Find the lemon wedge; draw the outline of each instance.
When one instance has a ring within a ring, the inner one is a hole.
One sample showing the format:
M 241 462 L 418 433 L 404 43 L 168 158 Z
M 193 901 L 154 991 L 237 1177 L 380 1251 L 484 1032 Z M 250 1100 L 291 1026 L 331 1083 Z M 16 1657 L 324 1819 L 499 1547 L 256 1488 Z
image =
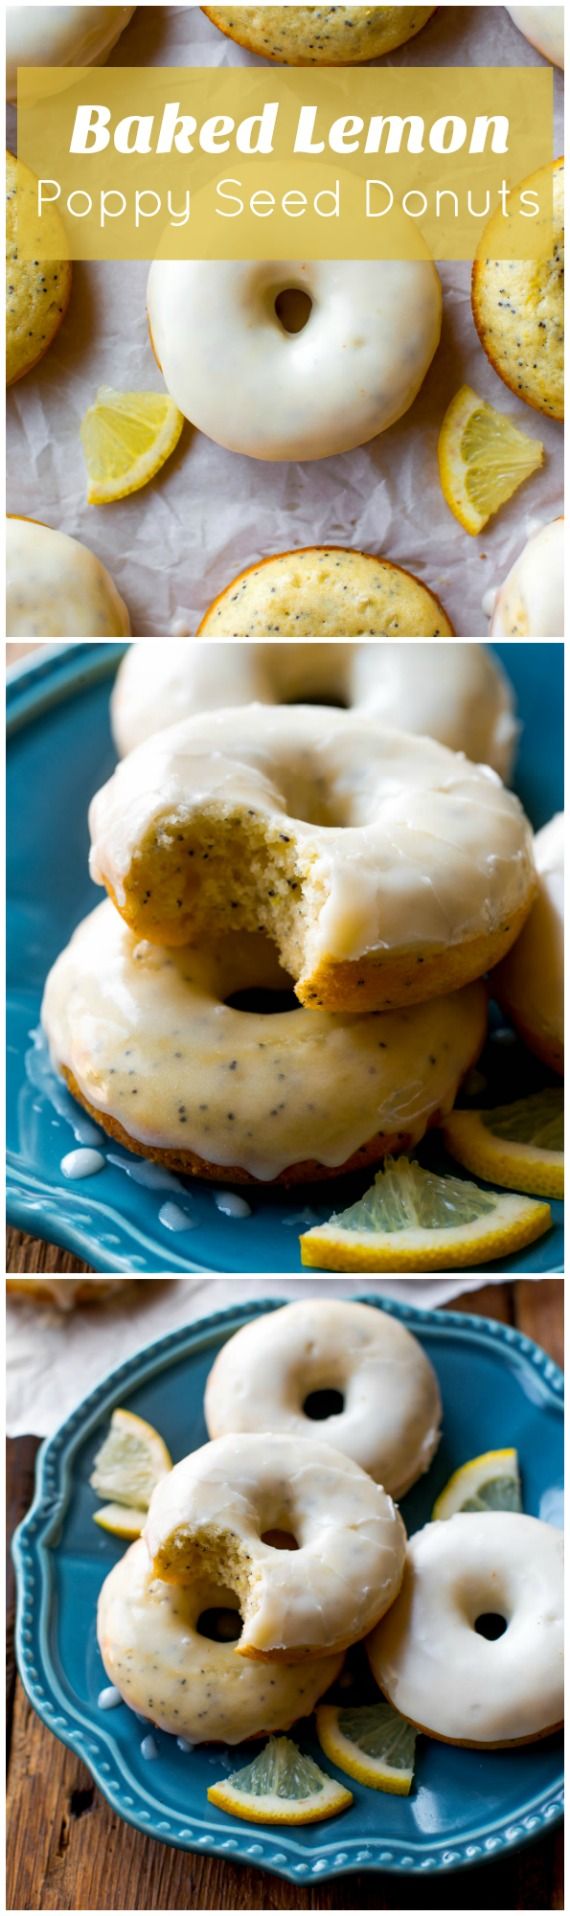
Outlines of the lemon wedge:
M 440 1176 L 403 1157 L 396 1160 L 387 1159 L 371 1188 L 360 1200 L 322 1226 L 316 1226 L 300 1237 L 301 1259 L 304 1266 L 342 1271 L 414 1271 L 455 1269 L 492 1262 L 518 1250 L 544 1233 L 551 1224 L 550 1206 L 533 1200 L 479 1189 L 476 1185 L 452 1176 Z
M 151 392 L 118 392 L 108 387 L 100 387 L 95 402 L 87 411 L 81 425 L 80 434 L 88 476 L 87 500 L 89 504 L 102 505 L 127 496 L 144 487 L 162 467 L 177 445 L 184 425 L 184 417 L 168 394 Z
M 387 1701 L 351 1709 L 323 1704 L 316 1710 L 316 1726 L 318 1739 L 323 1751 L 335 1765 L 363 1785 L 393 1794 L 408 1795 L 413 1778 L 416 1732 Z
M 130 1518 L 133 1508 L 141 1513 L 146 1512 L 154 1486 L 173 1468 L 170 1454 L 159 1432 L 145 1420 L 125 1409 L 117 1408 L 113 1413 L 108 1434 L 96 1455 L 90 1483 L 97 1495 L 127 1509 Z M 95 1520 L 101 1522 L 101 1512 L 95 1515 Z M 112 1528 L 109 1522 L 105 1527 Z
M 475 536 L 528 478 L 543 465 L 544 449 L 540 442 L 524 433 L 507 417 L 483 400 L 468 386 L 462 386 L 448 407 L 439 433 L 438 454 L 440 481 L 443 495 L 454 516 L 468 533 Z
M 455 1471 L 435 1502 L 432 1513 L 432 1520 L 447 1519 L 458 1513 L 504 1510 L 518 1512 L 522 1510 L 521 1488 L 518 1455 L 515 1447 L 488 1451 L 467 1462 Z
M 124 1505 L 118 1502 L 109 1502 L 93 1513 L 93 1520 L 101 1528 L 107 1532 L 127 1541 L 134 1541 L 141 1535 L 146 1512 L 140 1507 Z
M 564 1168 L 563 1145 L 564 1105 L 562 1088 L 552 1087 L 497 1109 L 453 1112 L 443 1125 L 443 1136 L 449 1153 L 474 1174 L 507 1188 L 549 1197 L 562 1197 L 564 1193 Z
M 302 1755 L 288 1737 L 272 1737 L 251 1763 L 228 1778 L 209 1787 L 207 1793 L 209 1802 L 245 1820 L 258 1823 L 297 1825 L 324 1820 L 348 1807 L 353 1801 L 352 1793 L 323 1772 L 311 1757 Z

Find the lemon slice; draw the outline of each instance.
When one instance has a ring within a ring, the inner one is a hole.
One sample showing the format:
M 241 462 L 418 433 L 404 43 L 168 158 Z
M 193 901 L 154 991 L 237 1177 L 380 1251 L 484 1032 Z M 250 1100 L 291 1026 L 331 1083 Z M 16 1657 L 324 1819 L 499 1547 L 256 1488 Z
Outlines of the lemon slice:
M 360 1200 L 322 1226 L 317 1226 L 300 1236 L 302 1265 L 332 1270 L 407 1271 L 456 1269 L 494 1261 L 524 1247 L 549 1228 L 552 1218 L 548 1204 L 481 1189 L 471 1183 L 452 1176 L 440 1176 L 403 1157 L 396 1160 L 387 1159 L 370 1190 Z
M 172 1469 L 172 1459 L 164 1441 L 155 1428 L 143 1419 L 128 1410 L 118 1408 L 113 1412 L 109 1431 L 95 1458 L 90 1484 L 99 1496 L 114 1503 L 144 1512 L 148 1507 L 155 1484 Z
M 323 1704 L 316 1710 L 316 1726 L 319 1742 L 325 1754 L 343 1771 L 366 1786 L 389 1793 L 408 1795 L 413 1778 L 416 1732 L 387 1701 L 352 1709 Z
M 158 472 L 177 445 L 185 419 L 168 394 L 151 392 L 118 392 L 108 387 L 100 387 L 94 403 L 85 415 L 79 430 L 88 474 L 87 502 L 91 504 L 102 505 L 127 496 L 146 485 Z
M 441 426 L 438 445 L 440 483 L 446 503 L 467 532 L 475 536 L 529 477 L 542 466 L 544 457 L 543 444 L 515 427 L 511 420 L 484 401 L 468 386 L 462 386 L 450 403 Z
M 104 1505 L 93 1514 L 93 1520 L 104 1530 L 124 1540 L 133 1541 L 140 1537 L 146 1513 L 142 1508 L 133 1506 L 124 1505 L 118 1502 L 111 1502 Z
M 324 1820 L 349 1806 L 353 1800 L 352 1793 L 323 1772 L 311 1757 L 302 1755 L 288 1737 L 272 1737 L 254 1761 L 224 1780 L 209 1787 L 207 1793 L 210 1802 L 247 1821 L 295 1825 Z
M 443 1124 L 443 1134 L 446 1146 L 452 1156 L 473 1173 L 507 1188 L 549 1197 L 562 1197 L 564 1193 L 564 1168 L 563 1145 L 564 1108 L 562 1088 L 552 1087 L 497 1109 L 453 1112 Z
M 487 1452 L 469 1461 L 456 1470 L 435 1502 L 432 1513 L 432 1520 L 447 1519 L 458 1513 L 504 1510 L 518 1512 L 522 1510 L 521 1486 L 517 1451 L 512 1447 Z

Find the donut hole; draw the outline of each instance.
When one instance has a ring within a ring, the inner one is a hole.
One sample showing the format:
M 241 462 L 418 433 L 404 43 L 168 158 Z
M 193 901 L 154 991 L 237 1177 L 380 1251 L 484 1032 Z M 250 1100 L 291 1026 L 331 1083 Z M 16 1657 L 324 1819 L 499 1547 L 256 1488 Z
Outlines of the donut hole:
M 497 1612 L 483 1612 L 475 1619 L 474 1628 L 477 1634 L 490 1641 L 496 1641 L 504 1635 L 508 1627 L 508 1620 L 501 1614 Z
M 211 1641 L 223 1643 L 232 1643 L 238 1640 L 241 1635 L 243 1626 L 241 1614 L 232 1591 L 224 1590 L 219 1592 L 219 1601 L 208 1605 L 201 1611 L 195 1626 L 198 1634 Z
M 274 310 L 283 329 L 287 334 L 294 335 L 300 333 L 307 325 L 312 309 L 312 300 L 306 291 L 299 288 L 289 287 L 279 291 L 274 302 Z
M 225 1004 L 232 1009 L 251 1015 L 266 1015 L 270 1016 L 281 1015 L 294 1011 L 298 1012 L 301 1008 L 293 989 L 274 990 L 254 986 L 237 990 L 224 1000 Z
M 299 1549 L 298 1541 L 291 1532 L 280 1528 L 274 1528 L 266 1530 L 262 1533 L 261 1540 L 265 1545 L 277 1550 L 295 1551 Z
M 315 1421 L 324 1421 L 331 1417 L 340 1415 L 344 1409 L 344 1396 L 340 1390 L 333 1388 L 322 1388 L 310 1392 L 305 1399 L 302 1406 L 303 1412 L 306 1417 Z

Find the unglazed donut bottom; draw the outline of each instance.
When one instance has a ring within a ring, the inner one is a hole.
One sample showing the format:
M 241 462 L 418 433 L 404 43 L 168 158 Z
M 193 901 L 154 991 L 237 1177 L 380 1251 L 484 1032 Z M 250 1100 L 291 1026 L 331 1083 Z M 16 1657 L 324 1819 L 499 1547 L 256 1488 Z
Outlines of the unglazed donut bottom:
M 63 1312 L 69 1312 L 78 1304 L 94 1304 L 103 1303 L 126 1288 L 126 1279 L 54 1279 L 41 1276 L 29 1278 L 6 1278 L 6 1286 L 9 1293 L 21 1294 L 35 1302 L 52 1303 Z
M 221 447 L 262 460 L 316 460 L 347 451 L 371 440 L 401 417 L 415 400 L 439 342 L 441 326 L 441 287 L 435 267 L 427 257 L 418 260 L 315 262 L 155 260 L 150 269 L 147 297 L 151 341 L 169 393 L 185 417 Z M 311 302 L 309 316 L 301 331 L 288 332 L 277 310 L 277 301 L 290 292 L 303 292 Z
M 52 207 L 50 218 L 51 234 L 55 224 L 61 228 L 62 259 L 22 259 L 19 238 L 19 221 L 23 211 L 27 226 L 33 219 L 38 228 L 38 256 L 40 252 L 41 227 L 36 214 L 38 180 L 11 152 L 6 153 L 6 383 L 9 387 L 28 373 L 42 359 L 58 332 L 66 313 L 71 293 L 72 269 L 69 260 L 65 258 L 66 240 L 65 230 Z
M 125 758 L 90 805 L 91 876 L 104 885 L 134 934 L 165 946 L 213 941 L 225 931 L 263 929 L 274 942 L 300 1000 L 311 1008 L 348 1011 L 385 1010 L 444 994 L 480 975 L 511 946 L 528 912 L 535 888 L 531 831 L 518 802 L 487 767 L 476 766 L 432 741 L 385 729 L 354 714 L 317 707 L 254 707 L 205 713 L 158 734 Z
M 510 953 L 493 975 L 492 985 L 494 993 L 528 1046 L 542 1061 L 560 1074 L 564 1073 L 564 814 L 557 814 L 535 837 L 535 860 L 538 873 L 538 893 L 523 931 Z
M 564 6 L 507 6 L 514 23 L 528 41 L 549 61 L 560 68 L 564 68 Z
M 49 4 L 36 6 L 20 5 L 7 8 L 7 97 L 9 101 L 16 101 L 17 70 L 19 66 L 82 66 L 104 63 L 136 9 L 131 6 L 78 6 Z
M 544 1737 L 560 1726 L 563 1716 L 563 1536 L 550 1525 L 518 1512 L 496 1512 L 455 1514 L 450 1520 L 429 1523 L 408 1541 L 404 1577 L 398 1599 L 365 1645 L 376 1681 L 394 1707 L 427 1734 L 441 1740 L 477 1748 L 508 1746 Z M 508 1625 L 501 1637 L 491 1641 L 474 1629 L 478 1618 L 502 1614 Z
M 195 1744 L 218 1740 L 232 1746 L 247 1739 L 289 1729 L 298 1719 L 309 1715 L 342 1668 L 342 1655 L 315 1657 L 306 1662 L 291 1664 L 282 1659 L 260 1661 L 235 1655 L 235 1643 L 211 1640 L 198 1632 L 199 1617 L 209 1609 L 238 1607 L 235 1595 L 203 1580 L 181 1588 L 154 1578 L 146 1545 L 142 1538 L 133 1544 L 109 1573 L 100 1592 L 97 1620 L 98 1641 L 106 1673 L 129 1707 L 165 1731 Z
M 280 636 L 313 637 L 434 637 L 453 634 L 440 600 L 411 573 L 383 558 L 351 549 L 336 547 L 312 547 L 272 555 L 245 569 L 212 602 L 200 624 L 199 633 L 210 636 L 264 638 Z
M 267 643 L 215 644 L 188 639 L 134 642 L 121 661 L 111 700 L 112 731 L 122 756 L 163 728 L 201 711 L 259 702 L 278 705 L 316 699 L 344 706 L 389 725 L 434 738 L 475 761 L 488 763 L 505 779 L 510 774 L 517 731 L 510 683 L 488 649 L 476 644 L 381 644 Z
M 221 1436 L 178 1463 L 153 1492 L 144 1533 L 155 1576 L 180 1586 L 205 1576 L 236 1593 L 243 1621 L 242 1635 L 234 1646 L 238 1656 L 299 1658 L 325 1654 L 334 1655 L 362 1637 L 395 1599 L 402 1578 L 406 1537 L 403 1523 L 390 1498 L 356 1463 L 331 1447 L 280 1434 Z M 295 1538 L 297 1550 L 276 1548 L 264 1541 L 265 1534 L 277 1531 Z
M 375 1308 L 351 1301 L 306 1298 L 251 1320 L 224 1344 L 208 1377 L 204 1402 L 206 1423 L 211 1438 L 238 1431 L 281 1432 L 311 1441 L 324 1439 L 351 1457 L 395 1498 L 401 1497 L 430 1465 L 440 1437 L 441 1403 L 436 1374 L 415 1337 L 398 1320 Z M 321 1421 L 313 1421 L 303 1407 L 311 1393 L 334 1390 L 344 1395 L 344 1408 Z
M 364 62 L 381 56 L 397 48 L 418 33 L 434 11 L 434 7 L 404 6 L 360 6 L 250 7 L 241 6 L 203 7 L 203 11 L 222 32 L 242 46 L 268 59 L 294 65 L 340 65 Z
M 452 1107 L 459 1083 L 482 1048 L 486 1025 L 486 995 L 479 985 L 422 1006 L 366 1018 L 300 1010 L 265 1014 L 238 1010 L 224 1000 L 245 988 L 282 989 L 288 985 L 267 942 L 243 933 L 212 941 L 201 951 L 166 952 L 136 939 L 107 900 L 81 925 L 47 977 L 42 1014 L 54 1065 L 80 1100 L 106 1130 L 139 1153 L 160 1159 L 176 1171 L 219 1179 L 222 1168 L 234 1181 L 269 1180 L 291 1183 L 330 1176 L 412 1147 Z
M 541 528 L 530 537 L 506 578 L 496 597 L 490 631 L 492 636 L 531 638 L 562 638 L 564 633 L 564 519 L 559 518 Z
M 79 541 L 36 521 L 13 517 L 6 521 L 6 602 L 7 636 L 11 638 L 110 637 L 129 636 L 130 624 L 127 609 L 107 569 L 95 555 Z
M 536 192 L 547 174 L 552 178 L 553 214 L 553 255 L 548 261 L 512 261 L 493 258 L 503 222 L 502 213 L 495 213 L 485 228 L 474 264 L 472 280 L 472 304 L 474 320 L 484 351 L 504 383 L 531 407 L 555 419 L 564 418 L 564 160 L 558 159 L 548 168 L 540 170 L 521 183 L 521 190 Z

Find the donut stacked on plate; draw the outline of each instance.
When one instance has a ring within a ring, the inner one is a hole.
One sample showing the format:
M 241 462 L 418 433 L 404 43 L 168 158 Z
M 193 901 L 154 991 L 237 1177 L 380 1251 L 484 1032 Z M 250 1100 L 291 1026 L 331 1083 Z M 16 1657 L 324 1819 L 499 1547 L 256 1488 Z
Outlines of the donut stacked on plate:
M 486 1028 L 483 974 L 506 954 L 525 921 L 535 890 L 531 832 L 520 806 L 494 773 L 429 738 L 384 727 L 374 715 L 374 700 L 393 702 L 380 646 L 376 663 L 362 662 L 365 703 L 351 711 L 260 703 L 198 713 L 147 739 L 125 758 L 91 805 L 91 873 L 110 896 L 79 928 L 48 978 L 42 1012 L 54 1063 L 72 1090 L 115 1138 L 183 1173 L 238 1181 L 295 1182 L 329 1176 L 411 1148 L 451 1107 L 462 1078 L 480 1051 Z M 491 704 L 508 722 L 488 727 L 489 749 L 504 753 L 509 731 L 504 685 L 481 654 L 480 675 L 490 672 Z M 353 673 L 359 662 L 347 647 L 343 669 Z M 451 722 L 442 699 L 439 716 L 442 730 Z
M 297 1302 L 253 1318 L 222 1347 L 207 1382 L 204 1411 L 211 1441 L 174 1466 L 153 1493 L 143 1536 L 111 1571 L 98 1598 L 98 1640 L 107 1674 L 127 1704 L 163 1729 L 193 1744 L 217 1739 L 232 1744 L 290 1726 L 308 1713 L 339 1675 L 345 1649 L 365 1638 L 372 1674 L 400 1712 L 432 1736 L 482 1747 L 527 1741 L 557 1728 L 562 1716 L 562 1537 L 547 1524 L 507 1511 L 430 1523 L 409 1542 L 391 1494 L 403 1494 L 428 1468 L 438 1446 L 442 1410 L 437 1376 L 417 1340 L 392 1316 L 364 1304 L 320 1299 Z M 478 1620 L 501 1609 L 507 1628 L 499 1643 L 477 1633 Z

